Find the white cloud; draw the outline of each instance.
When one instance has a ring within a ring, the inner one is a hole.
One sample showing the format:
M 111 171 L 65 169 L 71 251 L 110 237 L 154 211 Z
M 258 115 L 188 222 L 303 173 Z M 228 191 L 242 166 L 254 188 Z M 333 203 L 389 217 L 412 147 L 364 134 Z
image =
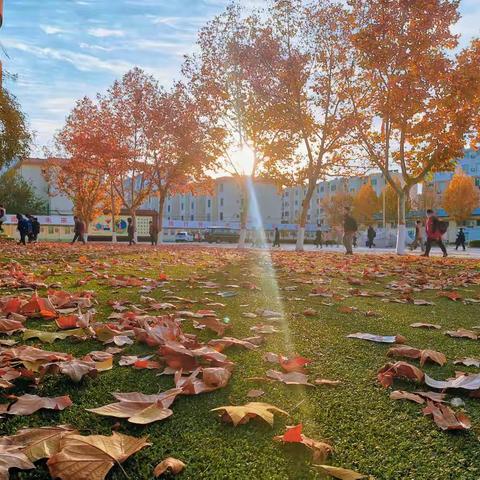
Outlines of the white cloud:
M 123 30 L 117 29 L 110 29 L 104 28 L 98 27 L 100 28 L 93 28 L 88 30 L 87 33 L 92 36 L 100 38 L 113 37 L 122 37 L 126 34 Z
M 52 35 L 62 33 L 69 33 L 69 31 L 63 28 L 51 25 L 40 25 L 40 29 L 45 33 L 49 35 Z
M 95 45 L 81 42 L 79 45 L 80 48 L 90 50 L 94 50 L 106 52 L 110 52 L 116 49 L 113 47 L 104 47 L 99 45 Z
M 60 50 L 49 48 L 44 48 L 30 45 L 10 39 L 5 39 L 3 42 L 6 47 L 11 48 L 30 53 L 39 57 L 52 59 L 66 62 L 72 64 L 78 71 L 94 71 L 101 70 L 108 71 L 117 75 L 121 75 L 131 68 L 133 64 L 120 60 L 114 60 L 106 61 L 92 55 L 74 52 L 67 50 Z

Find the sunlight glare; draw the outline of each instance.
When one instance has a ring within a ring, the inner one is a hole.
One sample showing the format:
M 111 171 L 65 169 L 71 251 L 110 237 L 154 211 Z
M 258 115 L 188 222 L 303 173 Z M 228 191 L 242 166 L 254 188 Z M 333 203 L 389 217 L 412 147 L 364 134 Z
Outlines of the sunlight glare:
M 246 145 L 244 145 L 231 153 L 230 157 L 232 161 L 234 169 L 240 174 L 250 176 L 252 172 L 254 164 L 254 154 L 252 150 Z

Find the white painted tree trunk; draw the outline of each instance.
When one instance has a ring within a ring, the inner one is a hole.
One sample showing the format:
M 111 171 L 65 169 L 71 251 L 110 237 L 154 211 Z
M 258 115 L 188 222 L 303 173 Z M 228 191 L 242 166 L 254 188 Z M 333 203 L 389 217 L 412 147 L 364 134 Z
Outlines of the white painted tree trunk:
M 136 244 L 138 241 L 137 225 L 136 218 L 136 212 L 133 212 L 131 216 L 134 229 L 134 234 L 133 239 Z
M 241 249 L 245 249 L 246 247 L 247 229 L 246 227 L 241 227 L 240 232 L 238 244 L 238 248 Z
M 297 232 L 296 246 L 295 251 L 300 252 L 304 251 L 305 228 L 306 227 L 299 227 L 298 231 Z
M 406 211 L 405 213 L 406 195 L 404 191 L 398 197 L 398 219 L 397 234 L 396 253 L 399 255 L 405 255 L 406 237 Z
M 162 244 L 163 242 L 163 230 L 161 226 L 159 226 L 159 228 L 157 236 L 157 242 L 158 244 Z

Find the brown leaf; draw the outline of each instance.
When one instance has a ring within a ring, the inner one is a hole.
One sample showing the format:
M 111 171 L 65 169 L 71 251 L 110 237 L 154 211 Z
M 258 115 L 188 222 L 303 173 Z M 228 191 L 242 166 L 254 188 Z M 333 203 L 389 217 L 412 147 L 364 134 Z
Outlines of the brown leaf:
M 218 411 L 223 412 L 222 419 L 224 421 L 233 423 L 235 426 L 249 422 L 250 419 L 260 417 L 273 427 L 274 413 L 284 414 L 288 417 L 288 413 L 276 407 L 266 403 L 250 402 L 243 406 L 226 406 L 213 409 L 210 411 Z
M 425 401 L 421 396 L 405 391 L 393 391 L 390 395 L 390 399 L 395 400 L 409 400 L 419 404 L 421 404 L 425 403 Z
M 432 415 L 435 422 L 442 430 L 465 430 L 471 428 L 471 423 L 469 418 L 461 412 L 455 413 L 451 408 L 444 404 L 436 404 L 430 401 L 427 401 L 427 405 L 423 410 L 423 415 Z
M 34 428 L 24 428 L 20 430 L 14 435 L 7 437 L 2 437 L 0 442 L 23 447 L 22 450 L 28 458 L 32 462 L 45 458 L 49 458 L 59 451 L 60 440 L 66 435 L 71 434 L 77 434 L 77 431 L 70 427 L 61 425 L 61 426 Z
M 65 480 L 103 480 L 112 467 L 117 463 L 122 463 L 133 454 L 150 444 L 146 442 L 146 437 L 137 438 L 114 432 L 112 436 L 94 435 L 87 436 L 75 435 L 68 435 L 60 440 L 60 452 L 52 456 L 47 463 L 52 478 L 59 478 Z
M 418 322 L 416 323 L 410 324 L 411 327 L 418 328 L 437 329 L 441 329 L 441 326 L 437 324 L 425 323 Z
M 394 378 L 404 378 L 412 380 L 419 382 L 423 382 L 425 375 L 421 370 L 414 366 L 406 362 L 399 361 L 393 364 L 387 363 L 378 373 L 377 377 L 382 386 L 386 388 L 392 385 Z
M 445 334 L 451 337 L 458 338 L 468 338 L 474 340 L 478 340 L 478 336 L 477 333 L 470 330 L 463 329 L 459 329 L 455 331 L 446 331 Z
M 1 444 L 0 447 L 0 479 L 4 480 L 8 480 L 9 476 L 8 472 L 10 468 L 17 468 L 23 470 L 27 470 L 34 469 L 35 465 L 30 461 L 23 451 L 22 447 L 15 445 L 5 445 Z
M 63 410 L 72 405 L 72 402 L 69 395 L 51 398 L 47 397 L 42 397 L 35 395 L 26 394 L 17 398 L 17 401 L 9 407 L 7 413 L 13 415 L 29 415 L 41 409 Z
M 351 470 L 327 465 L 314 465 L 319 468 L 320 468 L 321 472 L 325 473 L 329 475 L 334 478 L 341 480 L 358 480 L 366 478 L 367 476 Z
M 287 385 L 297 385 L 314 386 L 308 382 L 308 376 L 300 372 L 295 372 L 283 373 L 278 371 L 272 370 L 268 370 L 266 374 L 267 377 L 281 382 Z
M 266 393 L 262 390 L 258 389 L 252 389 L 247 393 L 247 397 L 252 398 L 257 398 L 264 395 Z
M 456 360 L 453 362 L 455 365 L 459 364 L 467 366 L 474 366 L 478 368 L 480 368 L 480 359 L 476 358 L 469 357 L 465 357 Z
M 183 462 L 179 460 L 172 457 L 168 457 L 158 464 L 155 468 L 153 473 L 155 477 L 158 477 L 164 473 L 168 471 L 175 475 L 183 471 L 186 466 Z
M 342 383 L 340 380 L 320 379 L 317 379 L 313 382 L 317 385 L 338 386 Z

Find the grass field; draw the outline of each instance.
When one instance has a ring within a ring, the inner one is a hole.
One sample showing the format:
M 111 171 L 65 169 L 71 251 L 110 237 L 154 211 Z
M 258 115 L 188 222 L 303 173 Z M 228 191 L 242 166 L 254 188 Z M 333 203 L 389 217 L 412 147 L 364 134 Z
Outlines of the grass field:
M 476 261 L 363 256 L 346 257 L 335 253 L 256 252 L 187 247 L 135 248 L 100 246 L 76 247 L 38 245 L 27 250 L 0 252 L 0 282 L 11 260 L 69 292 L 95 290 L 97 302 L 95 320 L 104 322 L 112 312 L 108 300 L 127 300 L 153 314 L 176 313 L 151 311 L 141 299 L 140 287 L 109 288 L 107 276 L 131 275 L 147 281 L 165 273 L 168 281 L 144 295 L 169 303 L 171 295 L 195 300 L 199 303 L 175 302 L 175 309 L 196 311 L 215 301 L 226 305 L 212 308 L 230 327 L 224 335 L 239 338 L 252 337 L 251 327 L 267 319 L 243 317 L 242 313 L 266 309 L 282 312 L 282 320 L 272 323 L 281 332 L 267 335 L 265 344 L 253 351 L 232 347 L 223 352 L 236 364 L 228 386 L 213 392 L 190 396 L 179 396 L 171 408 L 175 414 L 165 420 L 142 426 L 84 411 L 114 402 L 111 392 L 156 393 L 173 387 L 173 376 L 158 375 L 160 371 L 117 366 L 120 355 L 155 354 L 157 350 L 136 342 L 115 356 L 113 369 L 75 384 L 65 375 L 47 376 L 35 388 L 22 380 L 4 394 L 34 393 L 41 396 L 70 395 L 74 405 L 60 412 L 43 410 L 32 415 L 0 419 L 1 435 L 11 435 L 22 427 L 70 424 L 85 434 L 110 434 L 113 426 L 129 436 L 148 436 L 151 444 L 127 460 L 122 466 L 130 479 L 149 479 L 156 464 L 170 455 L 187 463 L 181 479 L 309 479 L 322 478 L 312 464 L 310 453 L 300 445 L 283 445 L 271 439 L 285 431 L 285 426 L 303 423 L 305 435 L 331 444 L 335 450 L 328 462 L 380 479 L 425 480 L 472 480 L 480 478 L 480 402 L 456 391 L 448 399 L 459 396 L 466 402 L 463 408 L 473 422 L 470 431 L 444 432 L 422 412 L 422 406 L 406 401 L 394 401 L 376 379 L 376 372 L 390 360 L 385 354 L 391 345 L 346 338 L 348 334 L 359 332 L 405 336 L 410 346 L 443 352 L 449 360 L 444 367 L 428 363 L 422 369 L 435 379 L 446 379 L 459 370 L 474 373 L 479 369 L 452 364 L 455 358 L 478 356 L 479 349 L 477 341 L 450 338 L 443 331 L 480 326 L 479 305 L 437 297 L 440 290 L 456 290 L 465 298 L 480 299 L 480 264 Z M 309 379 L 325 378 L 342 381 L 339 386 L 292 386 L 257 379 L 276 366 L 262 359 L 266 352 L 288 355 L 297 354 L 310 358 Z M 266 393 L 258 399 L 288 411 L 290 418 L 276 417 L 273 428 L 259 420 L 235 427 L 221 422 L 211 409 L 225 405 L 244 405 L 250 389 L 262 389 Z M 80 356 L 105 348 L 99 341 L 68 339 L 47 344 L 13 335 L 21 343 Z M 10 478 L 50 479 L 44 460 L 39 462 L 35 471 L 11 472 Z M 202 342 L 217 337 L 213 331 L 194 329 L 191 318 L 182 322 L 183 331 L 197 335 Z M 56 331 L 56 323 L 39 319 L 27 321 L 28 328 Z M 413 391 L 423 388 L 411 382 L 395 380 L 393 389 Z M 442 330 L 429 330 L 409 327 L 414 321 L 441 324 Z M 125 479 L 125 473 L 115 466 L 106 478 Z M 0 296 L 25 294 L 7 287 L 0 289 Z M 435 305 L 414 305 L 412 299 L 431 300 Z M 386 292 L 387 297 L 364 296 L 366 292 Z M 223 291 L 234 292 L 235 296 L 223 298 L 216 294 Z M 325 296 L 309 296 L 318 286 Z M 217 287 L 205 289 L 205 280 L 217 283 Z M 409 303 L 392 303 L 400 297 L 409 298 Z M 358 307 L 358 311 L 345 309 L 341 306 Z M 306 308 L 315 310 L 304 315 Z

